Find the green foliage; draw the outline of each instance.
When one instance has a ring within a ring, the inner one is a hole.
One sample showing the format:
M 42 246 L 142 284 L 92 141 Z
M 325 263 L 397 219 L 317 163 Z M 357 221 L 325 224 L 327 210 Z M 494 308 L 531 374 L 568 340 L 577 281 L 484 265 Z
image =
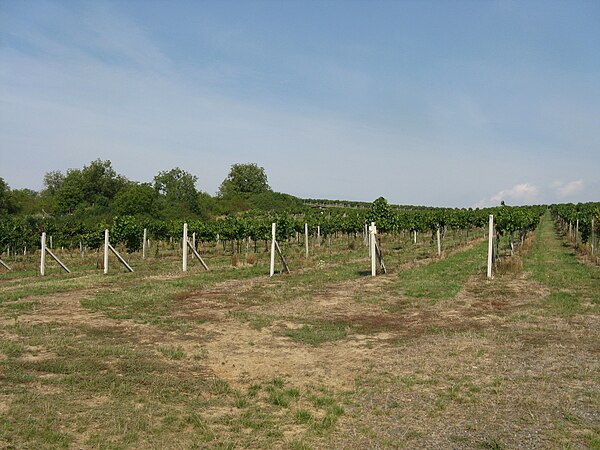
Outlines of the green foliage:
M 393 214 L 390 205 L 384 197 L 380 197 L 372 203 L 367 214 L 367 222 L 375 222 L 377 228 L 383 231 L 387 231 L 391 229 L 391 225 L 393 221 Z
M 113 168 L 110 161 L 102 161 L 98 159 L 82 169 L 69 169 L 63 178 L 57 171 L 46 174 L 45 180 L 49 192 L 55 192 L 57 210 L 62 213 L 72 213 L 78 210 L 90 208 L 108 207 L 119 191 L 126 185 L 127 181 L 123 176 L 117 174 Z
M 111 232 L 111 240 L 114 242 L 123 243 L 129 252 L 137 251 L 141 248 L 143 236 L 143 226 L 132 216 L 118 216 L 114 218 L 113 225 Z
M 271 190 L 268 184 L 267 176 L 263 168 L 254 163 L 248 163 L 244 164 L 233 164 L 227 177 L 222 183 L 218 192 L 222 196 L 246 195 L 253 194 L 260 194 Z
M 576 226 L 577 220 L 579 223 L 579 231 L 582 243 L 586 243 L 590 238 L 592 230 L 592 219 L 594 219 L 594 228 L 595 232 L 600 232 L 600 203 L 596 202 L 589 202 L 587 203 L 551 205 L 551 212 L 554 218 L 562 220 L 565 224 L 571 223 L 572 227 Z
M 195 186 L 197 181 L 197 177 L 177 167 L 168 171 L 159 172 L 154 178 L 154 188 L 158 193 L 162 195 L 164 200 L 163 207 L 182 209 L 187 212 L 195 213 L 199 211 L 198 196 L 198 192 Z
M 145 183 L 141 184 L 133 183 L 124 189 L 116 196 L 114 204 L 115 212 L 121 215 L 144 215 L 153 216 L 157 211 L 157 205 L 158 195 L 155 189 L 149 184 Z
M 11 197 L 11 192 L 10 188 L 3 178 L 0 177 L 0 213 L 4 214 L 13 213 L 15 209 Z

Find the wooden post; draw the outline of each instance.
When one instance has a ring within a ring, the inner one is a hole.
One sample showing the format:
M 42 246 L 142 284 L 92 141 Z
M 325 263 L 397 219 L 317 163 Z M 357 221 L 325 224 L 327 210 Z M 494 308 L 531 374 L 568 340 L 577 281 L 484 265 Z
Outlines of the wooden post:
M 143 259 L 147 258 L 146 257 L 147 239 L 147 230 L 148 229 L 144 228 L 143 234 L 143 238 L 142 255 Z
M 488 247 L 487 270 L 487 278 L 490 279 L 492 278 L 492 271 L 493 249 L 493 238 L 494 222 L 493 215 L 489 215 L 489 224 L 488 243 Z
M 275 243 L 276 251 L 277 251 L 281 259 L 283 266 L 283 267 L 286 272 L 286 273 L 290 273 L 290 271 L 284 256 L 276 240 L 274 241 Z
M 5 263 L 0 259 L 0 265 L 1 265 L 7 269 L 8 271 L 12 271 L 12 269 Z
M 196 247 L 196 232 L 193 232 L 192 237 L 192 245 L 195 250 Z
M 442 256 L 441 255 L 441 244 L 440 233 L 440 229 L 438 226 L 437 231 L 437 245 L 438 257 Z
M 371 275 L 376 277 L 376 229 L 375 222 L 372 222 L 369 230 L 370 242 L 369 249 L 370 247 L 371 265 Z
M 41 247 L 40 268 L 40 275 L 43 276 L 45 275 L 45 263 L 46 243 L 46 233 L 42 231 L 41 240 Z
M 276 224 L 272 222 L 272 240 L 271 245 L 270 266 L 270 276 L 271 278 L 274 274 L 275 260 L 275 254 L 276 248 L 275 250 L 276 229 Z
M 108 270 L 109 266 L 108 263 L 109 243 L 109 230 L 105 228 L 105 234 L 104 255 L 104 274 L 108 274 Z
M 307 259 L 309 256 L 309 246 L 308 229 L 308 225 L 309 224 L 305 223 L 305 254 Z
M 188 224 L 184 222 L 183 229 L 182 246 L 183 268 L 183 272 L 187 272 L 187 262 L 188 252 L 187 248 L 188 230 Z

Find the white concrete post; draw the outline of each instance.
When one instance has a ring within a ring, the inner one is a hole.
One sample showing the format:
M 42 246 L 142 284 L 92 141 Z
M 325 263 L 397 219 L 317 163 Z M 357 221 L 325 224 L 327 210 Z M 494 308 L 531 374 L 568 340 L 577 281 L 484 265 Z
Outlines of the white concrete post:
M 272 222 L 272 240 L 271 245 L 270 266 L 270 276 L 271 278 L 274 274 L 275 264 L 275 250 L 276 228 L 276 224 Z
M 572 236 L 572 223 L 573 222 L 569 221 L 569 228 L 568 233 L 570 239 Z
M 437 246 L 438 256 L 441 256 L 441 244 L 440 233 L 440 229 L 438 226 L 437 231 Z
M 196 248 L 196 232 L 193 232 L 192 239 L 192 245 L 195 250 Z
M 579 239 L 579 219 L 577 219 L 576 222 L 575 240 L 575 246 L 578 247 Z
M 413 232 L 413 243 L 416 244 L 417 242 L 417 232 L 415 229 Z
M 188 228 L 188 224 L 184 223 L 183 227 L 182 246 L 183 267 L 183 271 L 186 272 L 187 270 L 187 260 L 188 255 L 187 244 Z
M 43 276 L 45 275 L 45 263 L 46 243 L 46 234 L 47 233 L 43 232 L 41 238 L 41 249 L 40 270 L 40 275 Z
M 308 229 L 308 225 L 309 224 L 305 223 L 305 254 L 307 259 L 309 256 L 309 246 Z
M 487 271 L 487 278 L 490 279 L 492 278 L 492 272 L 493 240 L 494 222 L 493 215 L 489 215 L 489 221 L 488 244 L 488 248 Z
M 376 277 L 376 229 L 375 222 L 372 222 L 369 229 L 370 243 L 371 265 L 371 275 Z
M 594 223 L 595 219 L 593 218 L 592 217 L 591 224 L 591 251 L 592 257 L 594 254 L 594 247 L 595 241 L 594 243 L 595 238 Z
M 105 234 L 104 255 L 104 274 L 108 274 L 109 263 L 108 263 L 109 243 L 109 230 L 105 228 Z
M 53 249 L 53 237 L 51 236 L 49 236 L 49 248 L 52 249 Z
M 142 255 L 143 259 L 147 258 L 146 257 L 147 239 L 147 230 L 148 229 L 144 228 L 143 234 L 143 238 Z

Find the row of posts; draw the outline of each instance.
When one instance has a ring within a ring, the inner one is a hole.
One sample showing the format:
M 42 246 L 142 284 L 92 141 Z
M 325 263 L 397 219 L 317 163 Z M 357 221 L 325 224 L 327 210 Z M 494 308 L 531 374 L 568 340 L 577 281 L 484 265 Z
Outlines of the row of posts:
M 368 228 L 368 240 L 369 252 L 371 259 L 371 275 L 376 277 L 377 261 L 377 251 L 376 249 L 377 229 L 374 221 Z M 109 251 L 112 251 L 121 263 L 131 272 L 134 271 L 110 243 L 109 236 L 109 229 L 105 230 L 104 255 L 104 274 L 107 274 L 109 266 L 108 257 Z M 41 238 L 40 274 L 45 276 L 45 258 L 47 253 L 58 262 L 61 267 L 70 274 L 70 271 L 51 250 L 46 245 L 46 233 L 43 232 Z M 182 268 L 184 272 L 187 271 L 188 261 L 188 247 L 192 247 L 195 255 L 201 262 L 205 269 L 209 269 L 194 249 L 194 244 L 190 244 L 188 238 L 188 224 L 184 223 L 182 245 L 183 255 Z M 492 279 L 493 249 L 494 223 L 493 215 L 489 215 L 487 274 L 487 278 Z M 274 275 L 276 244 L 276 224 L 272 223 L 271 249 L 270 260 L 270 276 Z M 145 258 L 146 247 L 147 243 L 147 230 L 144 228 L 143 253 L 143 257 Z M 305 223 L 305 231 L 306 255 L 308 258 L 308 225 Z M 437 231 L 438 249 L 438 255 L 441 254 L 440 232 L 439 227 Z M 4 263 L 3 266 L 10 270 Z

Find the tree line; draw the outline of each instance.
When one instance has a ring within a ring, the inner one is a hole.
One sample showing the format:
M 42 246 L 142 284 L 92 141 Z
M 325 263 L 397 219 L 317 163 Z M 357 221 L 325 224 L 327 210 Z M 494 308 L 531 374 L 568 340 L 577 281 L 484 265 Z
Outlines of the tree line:
M 11 189 L 4 180 L 0 177 L 0 214 L 21 216 L 34 215 L 53 217 L 70 216 L 93 222 L 104 219 L 108 220 L 115 215 L 158 218 L 162 220 L 185 219 L 212 219 L 219 216 L 235 214 L 247 210 L 302 210 L 302 201 L 290 195 L 274 192 L 269 185 L 264 168 L 252 163 L 232 165 L 229 174 L 223 181 L 217 194 L 213 196 L 196 188 L 198 177 L 178 167 L 160 172 L 149 182 L 138 182 L 130 180 L 115 171 L 110 161 L 97 159 L 82 168 L 69 169 L 65 172 L 53 171 L 46 173 L 43 180 L 44 188 L 39 192 L 29 189 Z

